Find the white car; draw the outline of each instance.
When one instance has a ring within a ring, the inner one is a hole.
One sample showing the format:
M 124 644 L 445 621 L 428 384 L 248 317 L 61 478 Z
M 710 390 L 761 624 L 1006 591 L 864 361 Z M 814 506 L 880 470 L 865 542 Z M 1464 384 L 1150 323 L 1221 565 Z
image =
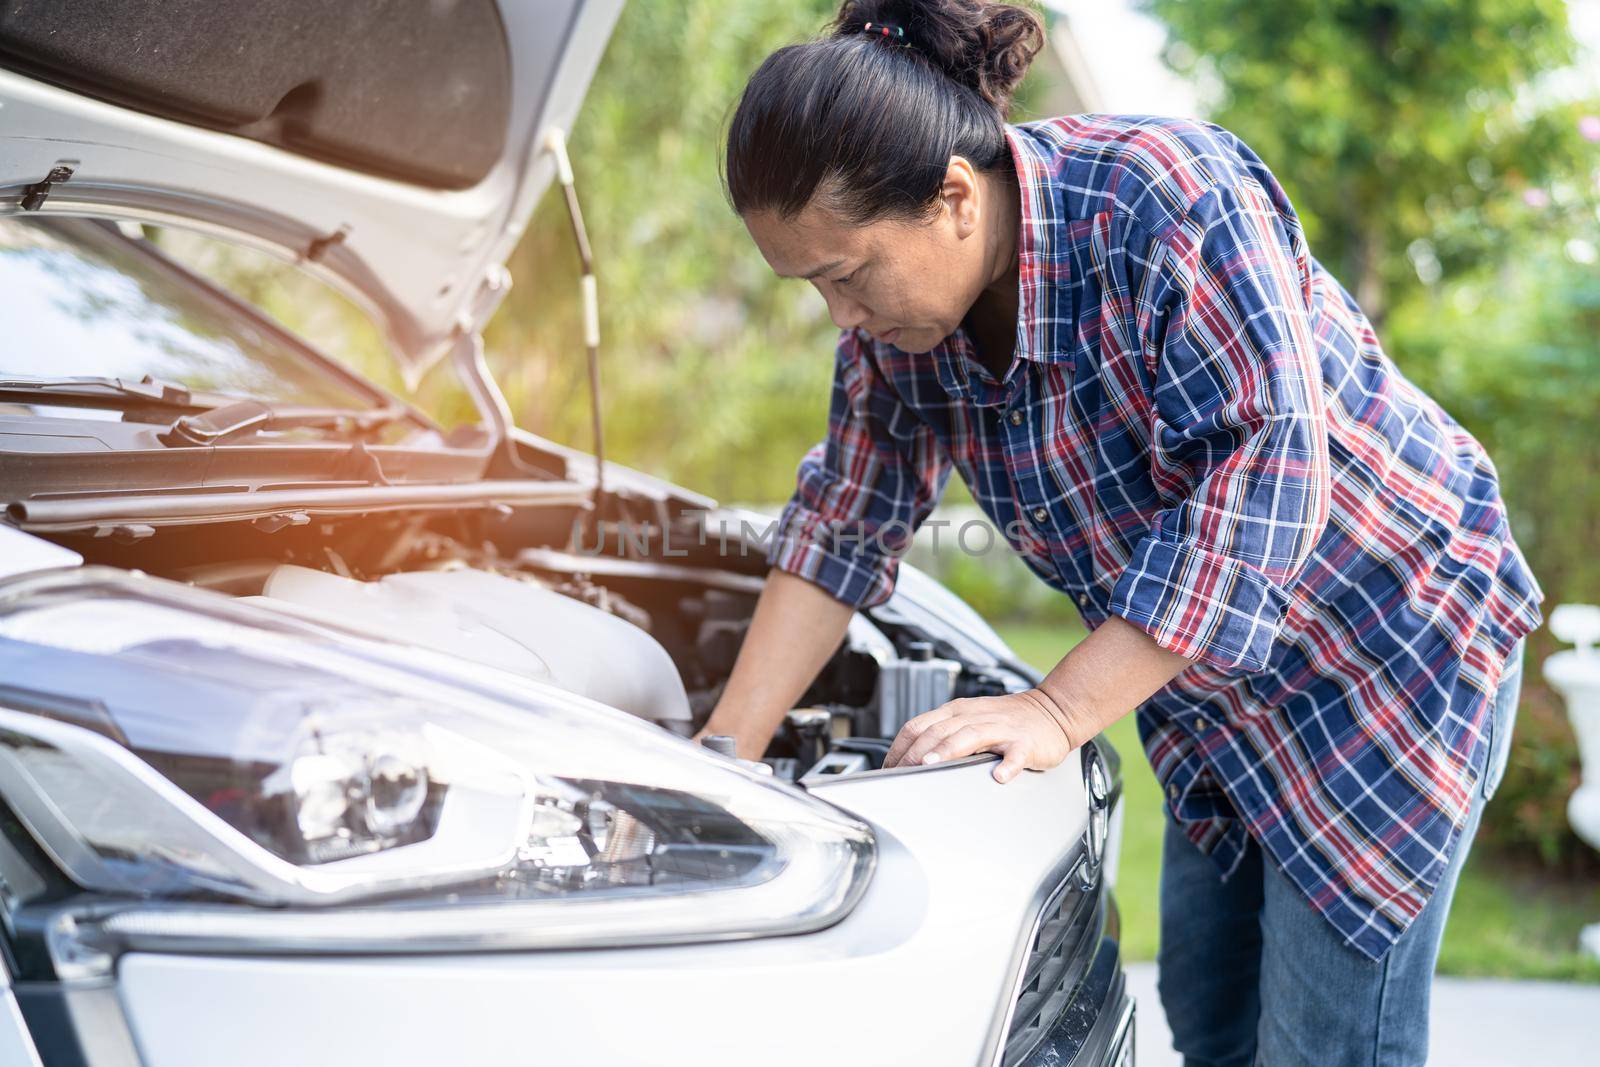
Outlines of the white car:
M 0 1063 L 116 1067 L 383 1063 L 1092 1065 L 1132 1063 L 1133 1041 L 1111 886 L 1120 821 L 1116 754 L 1093 742 L 1054 770 L 996 785 L 989 755 L 923 768 L 880 768 L 898 725 L 954 696 L 1018 690 L 1038 679 L 964 603 L 908 566 L 887 603 L 864 611 L 759 765 L 691 743 L 726 680 L 762 582 L 761 519 L 512 428 L 477 339 L 507 283 L 503 265 L 541 192 L 566 169 L 561 145 L 619 10 L 611 0 L 284 0 L 183 5 L 57 0 L 0 11 L 0 1004 Z M 448 432 L 167 256 L 147 227 L 171 227 L 278 253 L 356 298 L 382 327 L 407 373 L 450 358 L 481 407 L 481 426 Z

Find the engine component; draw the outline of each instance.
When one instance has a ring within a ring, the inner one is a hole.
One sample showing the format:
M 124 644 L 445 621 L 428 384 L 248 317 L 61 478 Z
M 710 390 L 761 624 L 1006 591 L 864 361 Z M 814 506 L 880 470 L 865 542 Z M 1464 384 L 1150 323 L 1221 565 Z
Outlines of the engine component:
M 790 735 L 802 773 L 821 759 L 826 752 L 831 733 L 832 715 L 828 708 L 808 707 L 789 710 L 785 716 L 785 725 Z
M 867 756 L 861 752 L 835 751 L 828 753 L 811 767 L 800 779 L 801 784 L 809 786 L 823 780 L 861 772 L 872 769 Z
M 745 760 L 737 756 L 736 739 L 730 735 L 715 734 L 702 736 L 701 743 L 703 747 L 743 766 L 758 774 L 770 775 L 774 774 L 774 768 L 766 762 Z
M 892 739 L 869 737 L 846 737 L 837 739 L 832 743 L 831 751 L 860 753 L 867 759 L 868 769 L 875 770 L 882 768 L 892 745 Z
M 931 645 L 915 641 L 910 648 L 911 658 L 885 662 L 880 666 L 877 697 L 878 727 L 883 738 L 893 738 L 909 719 L 938 707 L 953 698 L 956 681 L 963 667 L 958 661 L 933 658 Z
M 367 583 L 290 564 L 271 571 L 262 597 L 243 598 L 333 624 L 440 651 L 539 680 L 645 718 L 686 729 L 692 718 L 681 677 L 666 650 L 645 631 L 600 609 L 528 582 L 484 571 L 466 569 L 401 573 Z
M 696 655 L 707 672 L 725 677 L 731 672 L 749 626 L 751 611 L 748 598 L 722 590 L 711 589 L 698 602 L 701 616 L 696 641 Z

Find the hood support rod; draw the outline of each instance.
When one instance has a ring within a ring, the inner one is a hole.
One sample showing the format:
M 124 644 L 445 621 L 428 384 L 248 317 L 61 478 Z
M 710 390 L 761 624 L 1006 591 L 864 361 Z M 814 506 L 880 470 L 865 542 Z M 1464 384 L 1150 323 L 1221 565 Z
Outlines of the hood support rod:
M 593 516 L 598 528 L 604 491 L 604 471 L 605 465 L 599 356 L 600 336 L 597 284 L 591 248 L 575 187 L 575 181 L 563 131 L 557 127 L 547 133 L 544 146 L 554 159 L 572 229 L 580 264 L 580 281 L 584 336 L 588 364 L 595 474 Z

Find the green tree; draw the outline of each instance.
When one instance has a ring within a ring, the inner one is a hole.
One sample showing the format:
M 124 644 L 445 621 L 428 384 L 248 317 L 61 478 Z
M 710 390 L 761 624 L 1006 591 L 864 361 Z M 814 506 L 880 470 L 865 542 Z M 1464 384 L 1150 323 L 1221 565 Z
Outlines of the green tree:
M 1168 63 L 1216 91 L 1212 117 L 1244 138 L 1279 175 L 1304 221 L 1312 248 L 1354 295 L 1375 324 L 1428 281 L 1471 266 L 1503 250 L 1504 222 L 1515 212 L 1523 190 L 1575 169 L 1584 147 L 1570 108 L 1536 106 L 1538 82 L 1544 73 L 1572 61 L 1575 47 L 1561 0 L 1140 0 L 1169 29 Z

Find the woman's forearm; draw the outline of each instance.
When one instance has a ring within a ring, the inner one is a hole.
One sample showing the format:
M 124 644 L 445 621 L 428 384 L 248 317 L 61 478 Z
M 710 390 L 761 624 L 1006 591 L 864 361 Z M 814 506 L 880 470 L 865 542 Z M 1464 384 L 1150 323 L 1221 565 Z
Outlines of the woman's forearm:
M 1067 653 L 1036 688 L 1062 711 L 1073 746 L 1077 747 L 1132 711 L 1194 661 L 1161 648 L 1144 630 L 1114 615 Z
M 793 707 L 843 640 L 854 610 L 814 584 L 776 568 L 770 572 L 728 682 L 701 734 L 731 734 L 736 740 L 739 757 L 759 759 L 788 711 Z

